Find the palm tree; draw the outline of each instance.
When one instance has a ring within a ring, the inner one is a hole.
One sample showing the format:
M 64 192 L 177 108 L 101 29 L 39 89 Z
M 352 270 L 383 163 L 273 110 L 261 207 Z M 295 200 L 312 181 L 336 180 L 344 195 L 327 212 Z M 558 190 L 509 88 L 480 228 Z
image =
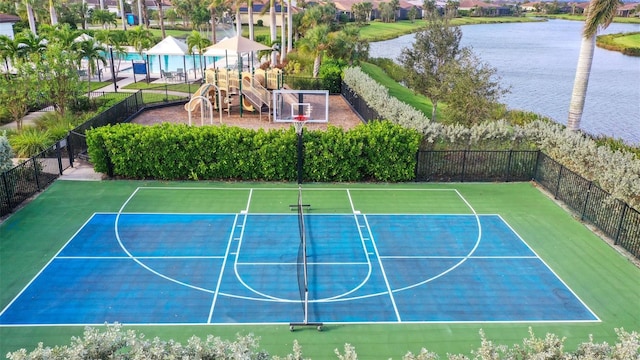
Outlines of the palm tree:
M 148 49 L 152 44 L 152 40 L 153 36 L 149 30 L 144 29 L 140 24 L 127 32 L 127 36 L 130 44 L 134 47 L 139 54 L 142 55 L 143 50 Z
M 247 2 L 248 19 L 249 33 L 249 38 L 250 40 L 254 40 L 254 28 L 253 23 L 254 19 L 253 12 L 253 1 L 251 0 L 246 0 Z
M 567 128 L 572 131 L 576 131 L 580 129 L 580 124 L 585 102 L 588 83 L 594 52 L 597 31 L 608 27 L 615 16 L 617 8 L 620 3 L 620 0 L 591 0 L 587 12 L 585 24 L 582 35 L 582 39 L 572 94 L 570 103 Z
M 164 23 L 163 3 L 163 0 L 154 0 L 158 7 L 158 17 L 161 31 L 162 39 L 166 39 L 166 33 Z
M 91 15 L 91 19 L 92 23 L 98 23 L 102 25 L 103 29 L 107 29 L 110 25 L 117 26 L 116 14 L 106 10 L 95 9 Z
M 91 90 L 91 75 L 98 71 L 98 61 L 102 63 L 105 67 L 107 63 L 105 54 L 106 50 L 103 46 L 99 45 L 94 39 L 89 38 L 89 39 L 76 43 L 78 50 L 78 68 L 80 66 L 82 59 L 86 59 L 88 68 L 87 74 L 88 82 L 88 94 Z
M 217 32 L 216 34 L 217 21 L 216 19 L 218 14 L 227 6 L 228 2 L 227 0 L 210 0 L 210 1 L 207 7 L 210 12 L 212 31 L 212 36 L 211 41 L 213 44 L 217 43 Z
M 34 0 L 24 0 L 27 12 L 27 15 L 30 29 L 33 34 L 37 34 L 35 19 L 34 11 L 33 6 Z
M 189 53 L 193 55 L 193 49 L 196 48 L 199 53 L 200 67 L 202 70 L 203 77 L 204 75 L 204 69 L 202 59 L 202 54 L 204 53 L 204 49 L 210 45 L 211 45 L 211 41 L 200 34 L 200 32 L 193 30 L 187 37 L 187 44 Z M 194 70 L 194 77 L 195 75 L 195 68 Z
M 275 7 L 276 0 L 270 0 L 269 14 L 270 18 L 270 40 L 273 45 L 277 40 L 277 36 L 276 15 L 276 5 Z M 271 61 L 273 67 L 277 62 L 276 51 L 272 52 Z
M 56 10 L 54 6 L 53 0 L 49 0 L 49 8 L 51 21 L 51 25 L 53 25 L 55 26 L 58 22 Z
M 293 31 L 293 25 L 292 4 L 292 0 L 288 0 L 287 3 L 287 52 L 291 52 L 292 51 Z
M 59 24 L 55 26 L 43 25 L 41 28 L 41 33 L 43 33 L 43 36 L 50 40 L 54 42 L 59 43 L 66 48 L 70 48 L 74 44 L 74 40 L 80 35 L 80 31 L 71 28 L 71 26 L 67 23 Z
M 128 43 L 128 32 L 117 31 L 115 32 L 108 30 L 98 31 L 95 34 L 95 39 L 105 45 L 109 49 L 110 57 L 114 52 L 119 55 L 126 53 L 126 48 L 125 50 L 124 44 Z M 119 71 L 122 57 L 117 55 L 118 62 L 113 64 L 113 68 L 114 72 L 111 76 L 116 77 Z M 112 57 L 110 60 L 111 61 L 115 60 Z
M 5 70 L 5 74 L 7 77 L 9 72 L 10 62 L 12 65 L 15 60 L 18 53 L 18 43 L 12 39 L 5 35 L 0 35 L 0 58 L 4 64 Z
M 304 37 L 298 41 L 300 51 L 304 54 L 311 54 L 314 58 L 313 77 L 317 78 L 321 64 L 322 57 L 329 46 L 330 39 L 329 38 L 330 30 L 328 25 L 324 24 L 319 25 L 311 28 L 306 32 Z
M 18 51 L 17 56 L 21 59 L 32 61 L 37 63 L 41 60 L 44 53 L 46 49 L 48 43 L 47 39 L 40 37 L 34 33 L 26 30 L 25 30 L 17 36 L 16 39 Z

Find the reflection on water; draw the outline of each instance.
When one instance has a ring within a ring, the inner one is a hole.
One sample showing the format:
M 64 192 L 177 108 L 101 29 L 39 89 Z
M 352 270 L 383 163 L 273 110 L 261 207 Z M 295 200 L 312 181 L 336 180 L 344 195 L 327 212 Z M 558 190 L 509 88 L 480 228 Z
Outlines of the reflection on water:
M 482 60 L 497 68 L 504 86 L 512 91 L 501 100 L 511 108 L 527 110 L 548 116 L 561 123 L 566 124 L 581 38 L 582 22 L 552 20 L 548 22 L 462 26 L 463 36 L 462 41 L 463 45 L 472 47 Z M 623 55 L 617 52 L 596 48 L 581 127 L 587 132 L 621 138 L 632 144 L 640 144 L 640 58 Z M 414 35 L 408 35 L 397 39 L 369 44 L 371 57 L 384 57 L 396 60 L 404 47 L 412 46 Z M 612 24 L 604 33 L 612 33 L 640 31 L 640 24 Z

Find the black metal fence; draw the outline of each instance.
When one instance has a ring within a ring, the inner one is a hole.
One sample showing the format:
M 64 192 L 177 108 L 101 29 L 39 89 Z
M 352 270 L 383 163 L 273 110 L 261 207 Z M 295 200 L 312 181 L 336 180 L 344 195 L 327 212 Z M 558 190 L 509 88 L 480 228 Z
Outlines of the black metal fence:
M 461 150 L 459 151 L 420 151 L 417 156 L 416 171 L 416 181 L 455 182 L 479 182 L 494 181 L 498 182 L 521 181 L 530 181 L 534 176 L 534 171 L 539 151 L 481 151 Z
M 640 212 L 622 201 L 614 199 L 596 184 L 569 170 L 540 151 L 421 151 L 417 154 L 416 169 L 416 181 L 450 182 L 529 181 L 534 180 L 575 213 L 581 220 L 591 224 L 621 247 L 627 250 L 636 258 L 640 259 Z M 367 104 L 358 94 L 343 83 L 342 94 L 354 110 L 358 112 L 365 122 L 380 119 L 379 114 Z
M 58 142 L 47 149 L 24 162 L 9 170 L 0 174 L 0 216 L 3 216 L 11 212 L 23 202 L 36 193 L 44 189 L 63 173 L 63 171 L 71 166 L 72 162 L 71 156 L 68 150 L 68 144 L 66 139 Z
M 358 113 L 363 121 L 366 123 L 373 120 L 379 119 L 381 118 L 376 110 L 372 108 L 367 104 L 365 100 L 361 98 L 358 94 L 347 85 L 343 81 L 341 89 L 341 93 L 345 100 L 350 104 L 354 111 Z
M 141 91 L 131 94 L 107 110 L 99 114 L 72 130 L 68 136 L 68 141 L 73 157 L 74 158 L 86 156 L 87 146 L 85 136 L 86 130 L 107 125 L 113 125 L 127 121 L 133 117 L 144 108 L 144 104 Z
M 534 180 L 574 212 L 583 220 L 592 224 L 635 257 L 640 259 L 640 212 L 621 201 L 612 199 L 608 193 L 592 182 L 569 170 L 540 151 L 480 151 L 463 150 L 459 151 L 420 151 L 416 157 L 415 180 L 445 182 L 529 181 Z M 84 133 L 88 129 L 127 121 L 144 108 L 141 92 L 137 92 L 70 132 L 69 136 L 38 155 L 2 174 L 0 178 L 0 215 L 5 215 L 25 200 L 51 183 L 67 168 L 73 165 L 73 159 L 86 153 L 87 147 Z M 378 114 L 347 87 L 343 86 L 342 93 L 352 106 L 366 120 L 378 119 Z
M 558 163 L 540 151 L 535 173 L 534 180 L 554 196 L 557 200 L 561 201 L 584 221 L 594 225 L 599 230 L 633 255 L 640 260 L 640 212 L 621 201 L 611 198 L 609 193 L 605 191 L 591 181 L 587 180 Z
M 74 159 L 85 154 L 87 150 L 86 140 L 84 134 L 87 129 L 124 122 L 131 118 L 144 107 L 141 91 L 139 91 L 133 94 L 127 94 L 127 97 L 108 110 L 87 121 L 70 132 L 66 138 L 59 141 L 47 149 L 7 171 L 0 174 L 0 216 L 7 215 L 29 198 L 38 192 L 44 189 L 62 174 L 65 169 L 73 166 Z

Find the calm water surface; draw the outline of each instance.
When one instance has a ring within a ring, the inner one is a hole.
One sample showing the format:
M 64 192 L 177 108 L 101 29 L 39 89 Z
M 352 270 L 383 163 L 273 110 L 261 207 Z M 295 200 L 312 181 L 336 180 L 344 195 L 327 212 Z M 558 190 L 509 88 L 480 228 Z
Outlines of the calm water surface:
M 528 110 L 545 115 L 566 125 L 569 106 L 581 40 L 582 22 L 559 20 L 551 20 L 546 22 L 462 26 L 463 35 L 462 42 L 464 46 L 470 46 L 481 59 L 497 69 L 505 87 L 510 87 L 511 93 L 504 96 L 502 100 L 509 108 Z M 596 48 L 581 126 L 588 133 L 605 135 L 623 139 L 632 144 L 640 144 L 640 57 L 625 56 L 617 52 Z M 372 57 L 384 57 L 397 60 L 403 48 L 412 46 L 415 35 L 408 35 L 393 40 L 371 43 L 370 53 Z M 640 24 L 612 24 L 602 33 L 612 33 L 640 31 Z

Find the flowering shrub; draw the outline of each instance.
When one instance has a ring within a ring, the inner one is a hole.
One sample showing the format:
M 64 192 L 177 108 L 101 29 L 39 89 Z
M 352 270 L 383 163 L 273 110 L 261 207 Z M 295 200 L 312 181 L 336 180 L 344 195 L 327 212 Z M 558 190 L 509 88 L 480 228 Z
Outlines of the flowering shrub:
M 4 172 L 13 168 L 13 162 L 12 160 L 13 156 L 13 152 L 7 137 L 6 135 L 6 131 L 3 131 L 0 135 L 0 173 Z
M 210 335 L 204 340 L 194 336 L 184 345 L 172 340 L 166 341 L 157 338 L 149 339 L 134 330 L 124 330 L 120 324 L 107 325 L 104 331 L 88 327 L 82 337 L 73 337 L 70 345 L 51 348 L 39 343 L 37 348 L 30 352 L 24 349 L 8 353 L 6 358 L 12 360 L 28 360 L 43 359 L 54 360 L 107 359 L 138 359 L 145 360 L 176 359 L 263 360 L 304 360 L 302 349 L 296 340 L 293 344 L 293 353 L 283 357 L 271 356 L 266 352 L 259 349 L 259 339 L 251 334 L 245 336 L 237 335 L 236 341 L 229 341 Z M 480 330 L 481 345 L 478 349 L 471 351 L 472 358 L 462 354 L 448 354 L 447 360 L 497 360 L 501 359 L 526 360 L 542 359 L 573 360 L 629 360 L 640 359 L 640 335 L 636 332 L 626 332 L 622 329 L 615 329 L 618 339 L 617 343 L 610 345 L 606 343 L 594 343 L 591 335 L 588 343 L 583 343 L 573 352 L 565 352 L 564 347 L 565 338 L 560 338 L 553 334 L 548 334 L 543 338 L 537 338 L 530 327 L 529 337 L 524 339 L 522 344 L 516 344 L 511 347 L 495 344 L 486 338 L 484 332 Z M 336 348 L 334 352 L 338 360 L 357 360 L 358 356 L 355 347 L 350 344 L 344 344 L 343 354 Z M 438 355 L 423 348 L 417 355 L 409 352 L 402 357 L 403 360 L 438 360 Z
M 640 158 L 630 152 L 622 150 L 614 150 L 605 146 L 598 146 L 595 140 L 579 132 L 567 131 L 564 126 L 553 122 L 538 119 L 521 125 L 515 125 L 505 121 L 486 122 L 467 127 L 459 124 L 445 125 L 432 122 L 423 114 L 395 98 L 389 96 L 387 89 L 372 79 L 359 68 L 352 67 L 344 69 L 344 82 L 384 119 L 419 131 L 424 135 L 422 148 L 439 146 L 448 149 L 490 149 L 494 150 L 508 148 L 516 150 L 538 148 L 569 169 L 592 181 L 611 194 L 615 198 L 622 200 L 636 208 L 640 207 Z

